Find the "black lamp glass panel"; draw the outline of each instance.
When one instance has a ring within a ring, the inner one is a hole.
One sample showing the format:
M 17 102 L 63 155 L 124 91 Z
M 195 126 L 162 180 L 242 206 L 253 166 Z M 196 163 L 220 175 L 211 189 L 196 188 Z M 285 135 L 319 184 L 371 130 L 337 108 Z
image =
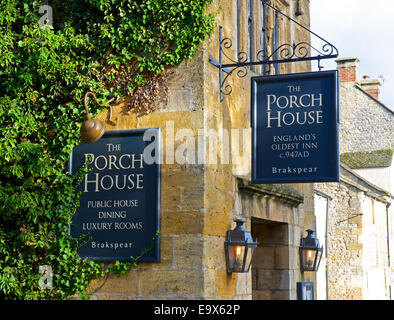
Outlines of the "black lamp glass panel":
M 303 270 L 308 271 L 313 271 L 315 266 L 315 262 L 317 253 L 316 249 L 303 248 L 301 251 L 302 256 Z
M 236 229 L 227 231 L 225 246 L 226 261 L 227 265 L 227 270 L 229 273 L 234 272 L 241 273 L 248 272 L 250 267 L 251 262 L 254 250 L 258 243 L 252 239 L 250 232 L 245 230 L 243 226 L 244 220 L 238 218 Z
M 300 249 L 300 253 L 301 271 L 317 271 L 319 266 L 323 250 L 323 247 L 320 247 L 319 240 L 313 236 L 314 229 L 307 229 L 308 234 L 307 237 L 301 239 Z

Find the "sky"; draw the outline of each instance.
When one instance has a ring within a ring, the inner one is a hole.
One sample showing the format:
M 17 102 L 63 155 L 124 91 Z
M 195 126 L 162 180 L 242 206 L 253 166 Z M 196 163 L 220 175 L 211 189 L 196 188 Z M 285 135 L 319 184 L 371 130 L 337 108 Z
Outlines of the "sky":
M 394 111 L 394 0 L 376 0 L 372 1 L 360 0 L 310 0 L 311 20 L 311 30 L 315 33 L 335 46 L 339 52 L 339 58 L 352 57 L 357 57 L 360 61 L 358 65 L 358 81 L 360 81 L 364 75 L 368 75 L 373 79 L 380 79 L 383 83 L 381 90 L 380 98 L 381 102 Z M 335 59 L 322 60 L 323 70 L 329 70 L 336 69 Z M 313 63 L 313 70 L 317 70 L 317 65 Z M 315 42 L 312 35 L 312 44 L 316 43 Z

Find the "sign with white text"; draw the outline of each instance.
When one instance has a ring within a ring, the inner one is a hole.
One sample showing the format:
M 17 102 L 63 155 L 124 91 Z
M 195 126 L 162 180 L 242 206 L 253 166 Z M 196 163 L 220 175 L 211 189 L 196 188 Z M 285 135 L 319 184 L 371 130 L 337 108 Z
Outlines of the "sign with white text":
M 124 260 L 130 260 L 137 257 L 148 248 L 153 248 L 139 259 L 143 261 L 160 261 L 160 243 L 159 238 L 155 236 L 160 227 L 160 183 L 161 129 L 140 129 L 138 130 L 110 131 L 105 133 L 101 139 L 91 144 L 82 143 L 73 149 L 70 159 L 70 172 L 74 175 L 87 161 L 89 169 L 77 191 L 81 193 L 80 204 L 72 220 L 70 227 L 70 235 L 75 238 L 86 236 L 83 240 L 87 242 L 77 251 L 81 257 L 99 261 Z
M 338 130 L 339 122 L 338 105 L 338 74 L 336 70 L 331 71 L 256 77 L 252 77 L 252 179 L 252 183 L 287 183 L 310 182 L 332 182 L 339 181 L 339 137 Z

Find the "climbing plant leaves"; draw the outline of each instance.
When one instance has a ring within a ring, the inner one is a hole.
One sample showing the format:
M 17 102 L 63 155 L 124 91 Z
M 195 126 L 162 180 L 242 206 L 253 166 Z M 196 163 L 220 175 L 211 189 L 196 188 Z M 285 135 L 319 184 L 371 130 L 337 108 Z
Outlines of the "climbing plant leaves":
M 84 261 L 76 254 L 81 242 L 68 236 L 68 226 L 79 202 L 76 186 L 82 181 L 84 170 L 73 176 L 68 173 L 67 164 L 70 152 L 80 142 L 79 128 L 84 118 L 83 95 L 92 90 L 104 103 L 110 93 L 120 97 L 131 93 L 145 84 L 169 67 L 175 67 L 186 59 L 192 58 L 202 41 L 213 31 L 215 15 L 206 13 L 206 8 L 213 0 L 92 0 L 48 1 L 54 13 L 52 28 L 43 28 L 38 24 L 42 16 L 39 12 L 42 2 L 37 0 L 1 0 L 0 5 L 0 258 L 0 298 L 11 299 L 64 299 L 78 293 L 85 293 L 91 280 L 110 272 L 121 274 L 137 263 L 116 262 L 110 269 L 94 261 Z M 53 271 L 53 289 L 46 289 L 39 287 L 39 268 L 43 265 L 50 265 Z M 91 105 L 90 113 L 95 114 L 101 112 L 100 105 Z

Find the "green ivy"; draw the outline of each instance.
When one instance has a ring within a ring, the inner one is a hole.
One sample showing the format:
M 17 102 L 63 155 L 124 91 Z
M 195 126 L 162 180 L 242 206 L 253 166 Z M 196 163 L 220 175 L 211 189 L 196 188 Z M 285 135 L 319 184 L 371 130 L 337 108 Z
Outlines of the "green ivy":
M 84 117 L 83 97 L 86 92 L 94 91 L 102 103 L 112 94 L 120 97 L 133 91 L 151 77 L 192 57 L 202 42 L 214 28 L 214 16 L 206 13 L 206 6 L 213 0 L 90 0 L 50 1 L 54 19 L 53 28 L 39 28 L 41 0 L 1 0 L 0 5 L 0 257 L 0 298 L 11 299 L 63 299 L 86 291 L 91 280 L 103 276 L 109 272 L 121 274 L 137 263 L 135 259 L 130 262 L 116 262 L 110 267 L 91 261 L 84 261 L 77 255 L 77 248 L 82 244 L 68 235 L 68 226 L 80 200 L 75 187 L 81 183 L 84 170 L 72 177 L 67 171 L 67 162 L 72 148 L 80 143 L 79 129 Z M 42 276 L 38 271 L 40 265 L 51 265 L 53 272 L 53 289 L 41 289 L 38 284 Z M 94 116 L 101 111 L 100 105 L 91 105 L 90 110 Z

